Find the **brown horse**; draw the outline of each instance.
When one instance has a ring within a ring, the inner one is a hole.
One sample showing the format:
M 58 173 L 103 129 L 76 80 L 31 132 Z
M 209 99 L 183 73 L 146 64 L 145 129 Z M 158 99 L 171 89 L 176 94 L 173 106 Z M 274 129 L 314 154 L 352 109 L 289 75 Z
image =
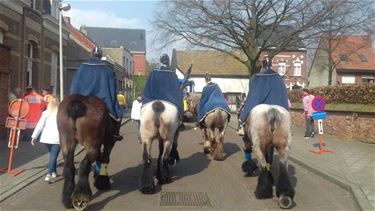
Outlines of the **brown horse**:
M 64 159 L 64 184 L 62 201 L 66 208 L 73 207 L 78 210 L 82 210 L 86 208 L 92 197 L 92 193 L 89 185 L 88 176 L 91 170 L 92 163 L 96 160 L 99 164 L 95 176 L 94 184 L 97 189 L 102 190 L 110 188 L 110 182 L 107 172 L 107 168 L 111 151 L 115 143 L 113 139 L 114 122 L 109 115 L 106 106 L 103 101 L 96 97 L 77 95 L 67 96 L 60 104 L 57 119 L 57 123 L 60 136 L 60 140 L 62 152 Z M 78 143 L 85 148 L 86 154 L 84 158 L 80 163 L 78 171 L 78 181 L 75 185 L 75 179 L 74 152 Z
M 227 112 L 222 109 L 218 108 L 207 114 L 203 121 L 198 124 L 203 133 L 204 141 L 204 151 L 206 154 L 211 153 L 211 154 L 215 160 L 223 160 L 224 156 L 223 143 L 224 143 L 225 131 L 228 125 L 229 121 L 229 116 Z M 192 93 L 188 107 L 188 111 L 196 115 L 199 109 L 199 104 L 201 95 L 196 93 Z
M 151 167 L 151 147 L 152 143 L 155 139 L 159 139 L 159 152 L 156 175 L 159 183 L 163 184 L 171 182 L 171 178 L 169 169 L 179 160 L 179 155 L 177 149 L 177 141 L 179 133 L 178 129 L 181 122 L 178 111 L 176 106 L 166 101 L 156 100 L 146 104 L 142 107 L 140 125 L 140 129 L 142 145 L 143 162 L 144 166 L 141 178 L 141 183 L 140 192 L 147 194 L 151 194 L 155 192 L 154 177 Z
M 291 122 L 289 113 L 285 108 L 275 105 L 259 104 L 251 110 L 250 117 L 246 119 L 245 130 L 245 151 L 252 151 L 257 161 L 257 165 L 260 169 L 260 174 L 255 192 L 256 198 L 260 199 L 273 198 L 273 191 L 272 187 L 273 179 L 271 170 L 273 155 L 273 148 L 277 149 L 279 160 L 279 173 L 276 188 L 276 195 L 279 199 L 279 206 L 282 208 L 289 208 L 293 205 L 294 189 L 290 181 L 287 170 L 288 168 L 287 163 L 289 151 L 289 147 L 291 142 Z M 255 166 L 254 160 L 248 160 L 243 163 L 243 171 L 254 170 L 251 166 Z

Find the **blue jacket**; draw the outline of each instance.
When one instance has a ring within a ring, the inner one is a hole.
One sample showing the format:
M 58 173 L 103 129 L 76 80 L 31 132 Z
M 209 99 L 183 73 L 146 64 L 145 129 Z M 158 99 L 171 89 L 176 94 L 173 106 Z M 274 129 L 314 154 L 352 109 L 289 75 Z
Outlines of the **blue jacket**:
M 96 96 L 104 101 L 111 116 L 118 121 L 122 118 L 122 111 L 118 103 L 116 92 L 116 84 L 115 75 L 112 69 L 103 61 L 97 58 L 92 58 L 81 64 L 78 70 L 74 74 L 70 90 L 70 94 L 80 94 L 84 96 Z
M 177 108 L 181 117 L 183 114 L 183 92 L 181 91 L 179 82 L 176 73 L 162 66 L 159 68 L 151 72 L 146 83 L 143 93 L 142 98 L 142 104 L 144 105 L 154 100 L 163 100 L 174 104 Z
M 215 83 L 210 82 L 204 87 L 202 91 L 202 95 L 199 103 L 198 118 L 199 122 L 203 121 L 207 114 L 217 108 L 220 108 L 225 111 L 230 115 L 230 110 L 225 99 L 223 94 L 219 86 Z
M 283 80 L 281 76 L 277 73 L 271 69 L 267 69 L 269 70 L 264 70 L 255 75 L 251 84 L 247 98 L 245 102 L 243 110 L 240 116 L 240 122 L 244 123 L 249 116 L 251 111 L 256 105 L 263 104 L 278 105 L 288 109 L 288 97 L 286 88 Z

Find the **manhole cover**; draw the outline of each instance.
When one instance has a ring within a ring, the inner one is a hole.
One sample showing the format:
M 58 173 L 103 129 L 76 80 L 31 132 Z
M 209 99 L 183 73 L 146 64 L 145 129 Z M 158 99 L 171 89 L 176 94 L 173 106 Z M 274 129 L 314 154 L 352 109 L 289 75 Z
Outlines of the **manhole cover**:
M 211 207 L 211 206 L 207 193 L 197 192 L 161 192 L 161 195 L 160 206 L 187 206 L 206 207 Z

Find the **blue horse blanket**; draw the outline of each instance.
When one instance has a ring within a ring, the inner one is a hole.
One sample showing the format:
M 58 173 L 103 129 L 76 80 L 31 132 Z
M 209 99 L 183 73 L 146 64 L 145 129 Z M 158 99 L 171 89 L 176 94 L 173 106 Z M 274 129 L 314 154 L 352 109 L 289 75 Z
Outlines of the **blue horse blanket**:
M 218 108 L 223 110 L 227 112 L 230 118 L 230 110 L 228 106 L 224 96 L 219 86 L 215 83 L 210 82 L 203 88 L 201 98 L 199 104 L 198 116 L 199 122 L 203 121 L 206 116 L 211 112 Z
M 243 110 L 240 116 L 240 122 L 243 124 L 250 114 L 251 110 L 257 105 L 262 104 L 278 105 L 288 110 L 288 97 L 286 88 L 282 77 L 271 69 L 267 69 L 269 70 L 264 70 L 257 74 L 254 77 L 245 102 Z
M 122 114 L 122 110 L 118 103 L 116 92 L 116 84 L 115 75 L 112 69 L 103 61 L 97 58 L 91 58 L 86 62 L 81 64 L 78 70 L 74 74 L 70 90 L 70 94 L 80 94 L 84 96 L 96 96 L 103 100 L 110 114 L 115 120 L 120 121 Z
M 142 104 L 144 105 L 154 100 L 163 100 L 169 102 L 173 104 L 177 107 L 180 116 L 182 116 L 184 111 L 183 108 L 183 94 L 180 88 L 180 84 L 177 77 L 176 73 L 172 71 L 163 68 L 159 68 L 151 72 L 146 83 L 143 93 L 142 98 Z

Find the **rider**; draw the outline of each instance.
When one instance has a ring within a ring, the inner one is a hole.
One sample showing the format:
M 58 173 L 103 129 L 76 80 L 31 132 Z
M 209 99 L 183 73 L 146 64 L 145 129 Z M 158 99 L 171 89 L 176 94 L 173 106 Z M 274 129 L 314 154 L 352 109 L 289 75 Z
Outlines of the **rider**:
M 250 134 L 246 134 L 244 129 L 244 125 L 249 116 L 252 109 L 259 104 L 263 104 L 278 105 L 288 110 L 288 97 L 286 88 L 284 82 L 282 78 L 278 73 L 271 69 L 272 65 L 272 61 L 268 59 L 262 61 L 264 69 L 254 76 L 244 106 L 243 110 L 240 115 L 239 122 L 239 126 L 238 135 L 244 136 L 243 139 L 245 146 L 245 160 L 251 160 L 251 148 L 252 144 Z M 269 156 L 273 156 L 273 150 L 270 150 Z
M 100 98 L 105 103 L 114 126 L 113 136 L 115 141 L 120 141 L 123 137 L 119 135 L 119 131 L 121 126 L 122 114 L 122 110 L 118 103 L 116 92 L 117 91 L 116 84 L 115 74 L 110 66 L 108 66 L 105 62 L 101 60 L 102 54 L 102 49 L 96 45 L 92 50 L 92 57 L 85 62 L 81 64 L 79 68 L 74 75 L 71 86 L 70 94 L 80 94 L 84 96 L 95 96 Z
M 142 104 L 144 105 L 154 100 L 164 100 L 174 104 L 177 108 L 181 118 L 184 110 L 183 103 L 183 93 L 180 86 L 176 73 L 170 69 L 169 63 L 170 61 L 168 54 L 163 54 L 160 58 L 160 64 L 155 70 L 151 72 L 145 86 L 144 91 L 142 97 Z

